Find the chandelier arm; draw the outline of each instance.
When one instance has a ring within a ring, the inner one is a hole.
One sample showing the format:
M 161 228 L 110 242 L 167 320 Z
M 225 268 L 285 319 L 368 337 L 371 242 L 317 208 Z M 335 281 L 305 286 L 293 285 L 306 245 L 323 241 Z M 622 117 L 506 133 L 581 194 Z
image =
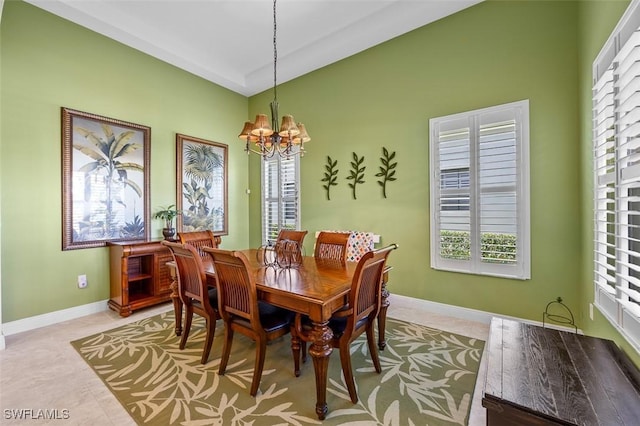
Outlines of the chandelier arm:
M 245 147 L 245 151 L 248 155 L 251 153 L 257 154 L 261 156 L 264 160 L 270 159 L 276 153 L 276 149 L 272 148 L 267 148 L 263 146 L 260 150 L 257 150 L 252 148 L 248 145 L 246 146 Z

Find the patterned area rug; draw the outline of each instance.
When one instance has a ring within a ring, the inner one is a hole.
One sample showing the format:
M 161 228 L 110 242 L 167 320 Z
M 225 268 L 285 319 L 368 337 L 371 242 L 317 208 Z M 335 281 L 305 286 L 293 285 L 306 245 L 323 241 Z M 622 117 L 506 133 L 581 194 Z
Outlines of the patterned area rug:
M 209 361 L 206 365 L 200 364 L 204 334 L 204 322 L 197 314 L 185 350 L 178 350 L 179 338 L 175 336 L 173 311 L 75 341 L 71 343 L 122 404 L 138 424 L 155 425 L 344 425 L 466 425 L 484 341 L 387 318 L 387 348 L 379 352 L 383 371 L 376 374 L 369 356 L 364 334 L 352 344 L 352 362 L 360 402 L 352 405 L 342 376 L 338 350 L 334 351 L 330 360 L 327 397 L 329 412 L 323 423 L 315 415 L 315 384 L 313 364 L 310 358 L 302 367 L 301 377 L 294 377 L 289 335 L 268 345 L 264 370 L 258 394 L 254 399 L 248 392 L 252 377 L 255 349 L 252 341 L 236 333 L 226 374 L 222 377 L 217 374 L 222 346 L 223 323 L 219 320 Z

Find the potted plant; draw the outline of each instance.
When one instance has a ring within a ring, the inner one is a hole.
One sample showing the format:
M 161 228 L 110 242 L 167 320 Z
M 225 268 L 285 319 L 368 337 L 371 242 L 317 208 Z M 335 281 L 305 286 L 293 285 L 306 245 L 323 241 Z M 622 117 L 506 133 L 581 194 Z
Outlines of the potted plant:
M 154 218 L 160 219 L 164 220 L 165 225 L 162 231 L 163 235 L 166 239 L 172 239 L 175 234 L 175 229 L 173 225 L 173 219 L 181 212 L 175 208 L 174 204 L 164 207 L 160 207 L 160 209 L 154 213 Z

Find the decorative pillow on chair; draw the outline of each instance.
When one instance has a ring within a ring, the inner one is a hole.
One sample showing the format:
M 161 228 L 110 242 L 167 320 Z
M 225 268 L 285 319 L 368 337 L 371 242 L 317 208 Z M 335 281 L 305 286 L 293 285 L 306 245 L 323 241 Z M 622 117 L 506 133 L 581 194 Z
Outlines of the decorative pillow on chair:
M 347 261 L 358 262 L 363 255 L 367 252 L 374 249 L 374 233 L 370 232 L 350 231 L 351 233 L 348 243 L 347 252 Z

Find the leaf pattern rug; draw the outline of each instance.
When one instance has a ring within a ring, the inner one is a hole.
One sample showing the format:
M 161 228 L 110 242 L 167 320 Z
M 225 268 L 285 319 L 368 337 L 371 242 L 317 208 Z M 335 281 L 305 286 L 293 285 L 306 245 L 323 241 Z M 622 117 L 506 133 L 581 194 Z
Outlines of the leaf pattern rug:
M 389 318 L 387 322 L 387 345 L 384 351 L 379 351 L 382 368 L 382 374 L 376 373 L 368 353 L 365 334 L 351 345 L 353 367 L 359 402 L 352 405 L 342 375 L 338 350 L 330 357 L 327 396 L 329 411 L 324 421 L 319 421 L 315 413 L 315 378 L 311 356 L 302 366 L 300 378 L 294 376 L 289 334 L 267 346 L 266 361 L 258 395 L 254 398 L 249 395 L 255 352 L 254 342 L 236 332 L 226 375 L 217 375 L 222 347 L 223 322 L 219 320 L 208 364 L 200 364 L 205 331 L 203 319 L 196 315 L 185 350 L 178 349 L 179 337 L 175 336 L 173 311 L 162 314 L 71 342 L 80 355 L 92 368 L 135 420 L 140 425 L 336 425 L 466 425 L 484 342 L 479 340 Z

